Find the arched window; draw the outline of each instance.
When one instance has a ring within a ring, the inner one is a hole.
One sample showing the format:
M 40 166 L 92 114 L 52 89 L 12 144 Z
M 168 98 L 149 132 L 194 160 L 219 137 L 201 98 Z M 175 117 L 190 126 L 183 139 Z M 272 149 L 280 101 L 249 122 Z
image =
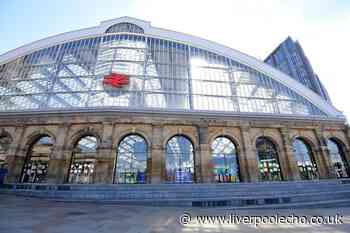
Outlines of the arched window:
M 119 23 L 114 25 L 110 27 L 106 30 L 106 33 L 111 33 L 126 32 L 133 33 L 144 34 L 144 30 L 140 27 L 136 25 L 131 23 L 126 23 L 126 22 L 124 23 Z
M 23 170 L 21 178 L 21 182 L 28 183 L 45 183 L 47 180 L 48 169 L 48 165 L 49 157 L 52 151 L 53 145 L 53 141 L 51 137 L 46 135 L 43 135 L 34 142 L 29 148 Z
M 231 140 L 226 137 L 220 136 L 222 137 L 217 137 L 214 141 L 211 146 L 212 152 L 212 165 L 213 173 L 215 177 L 215 181 L 220 183 L 225 182 L 225 183 L 230 182 L 239 182 L 239 165 L 237 153 L 235 144 Z
M 148 147 L 146 142 L 144 138 L 138 135 L 133 134 L 125 137 L 118 145 L 117 154 L 115 174 L 115 179 L 113 180 L 117 183 L 146 183 L 147 177 L 146 173 L 147 167 L 147 157 Z
M 343 145 L 335 139 L 332 138 L 327 140 L 327 145 L 329 152 L 330 159 L 334 170 L 336 174 L 337 178 L 342 178 L 349 177 L 349 166 L 346 160 Z
M 310 145 L 300 138 L 298 138 L 294 140 L 293 145 L 293 153 L 299 169 L 301 179 L 306 180 L 318 179 L 318 174 L 317 167 Z
M 93 177 L 95 162 L 95 158 L 97 150 L 97 138 L 93 136 L 84 136 L 78 141 L 73 151 L 71 161 L 69 174 L 68 178 L 68 182 L 71 183 L 84 184 L 93 183 Z
M 260 179 L 262 181 L 278 181 L 282 180 L 282 176 L 280 166 L 278 159 L 278 153 L 276 149 L 275 145 L 272 141 L 265 137 L 260 137 L 257 139 L 256 146 L 259 165 L 259 169 Z
M 6 159 L 9 148 L 12 141 L 11 137 L 6 135 L 7 136 L 0 136 L 0 170 L 2 169 L 6 169 L 7 167 Z
M 166 149 L 166 181 L 174 183 L 190 183 L 194 181 L 194 156 L 193 147 L 192 143 L 187 137 L 178 135 L 173 137 L 167 142 Z

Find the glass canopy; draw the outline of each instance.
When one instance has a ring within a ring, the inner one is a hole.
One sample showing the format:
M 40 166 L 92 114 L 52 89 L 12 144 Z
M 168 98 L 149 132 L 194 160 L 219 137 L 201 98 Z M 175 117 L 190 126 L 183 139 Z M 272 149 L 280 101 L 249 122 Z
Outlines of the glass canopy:
M 229 58 L 182 43 L 147 36 L 133 26 L 117 24 L 108 29 L 106 34 L 100 36 L 68 42 L 39 50 L 5 64 L 0 65 L 0 111 L 20 111 L 65 110 L 91 108 L 102 109 L 148 109 L 203 112 L 259 113 L 270 114 L 311 115 L 324 116 L 325 114 L 307 100 L 289 88 L 260 72 Z M 112 73 L 123 74 L 128 76 L 128 84 L 118 88 L 112 87 L 104 84 L 104 77 Z

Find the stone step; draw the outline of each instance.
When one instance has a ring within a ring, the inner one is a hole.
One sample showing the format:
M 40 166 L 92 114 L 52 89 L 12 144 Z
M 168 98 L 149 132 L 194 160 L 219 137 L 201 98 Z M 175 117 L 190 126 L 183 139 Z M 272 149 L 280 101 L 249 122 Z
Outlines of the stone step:
M 184 191 L 187 190 L 192 191 L 196 190 L 203 191 L 213 190 L 220 191 L 230 190 L 235 191 L 240 190 L 247 191 L 251 190 L 255 191 L 272 189 L 276 189 L 277 186 L 279 190 L 285 189 L 289 190 L 294 189 L 311 189 L 314 187 L 321 189 L 334 188 L 340 185 L 346 185 L 335 182 L 300 182 L 296 183 L 290 182 L 278 182 L 274 183 L 263 184 L 259 183 L 239 184 L 159 184 L 161 185 L 146 184 L 142 185 L 138 184 L 130 185 L 124 184 L 102 185 L 69 185 L 65 184 L 61 185 L 33 184 L 13 184 L 20 188 L 26 187 L 30 189 L 36 188 L 34 189 L 47 189 L 74 190 L 104 190 L 102 191 L 112 190 L 172 190 L 176 191 L 180 189 Z
M 226 184 L 161 184 L 127 185 L 114 184 L 100 185 L 70 185 L 66 184 L 62 185 L 44 184 L 9 184 L 4 186 L 0 189 L 0 193 L 51 199 L 51 200 L 74 201 L 103 202 L 108 202 L 118 204 L 166 206 L 184 206 L 215 207 L 226 206 L 230 207 L 279 205 L 305 203 L 310 203 L 344 200 L 350 199 L 350 183 L 342 180 L 321 180 L 319 181 L 252 183 Z
M 346 198 L 344 199 L 333 200 L 323 201 L 316 201 L 304 203 L 291 203 L 275 204 L 267 205 L 269 204 L 261 205 L 243 206 L 239 207 L 229 208 L 230 209 L 228 210 L 251 209 L 288 209 L 305 208 L 309 208 L 307 209 L 314 208 L 329 208 L 346 207 L 350 206 L 350 198 Z M 224 209 L 228 209 L 227 207 L 221 207 Z
M 155 188 L 151 190 L 147 189 L 138 188 L 118 189 L 101 189 L 85 190 L 75 189 L 71 190 L 67 189 L 49 189 L 45 186 L 36 186 L 41 188 L 27 189 L 12 189 L 19 191 L 23 190 L 32 191 L 38 190 L 39 191 L 48 193 L 53 192 L 64 192 L 77 193 L 81 192 L 100 193 L 106 194 L 111 193 L 117 193 L 121 195 L 130 195 L 141 194 L 146 195 L 150 194 L 169 195 L 192 195 L 197 196 L 206 195 L 210 196 L 231 195 L 245 195 L 248 193 L 253 192 L 257 195 L 263 193 L 279 194 L 288 193 L 310 193 L 327 191 L 331 190 L 333 191 L 350 190 L 350 183 L 345 185 L 341 185 L 324 188 L 325 187 L 312 187 L 307 189 L 301 188 L 282 188 L 278 186 L 271 188 L 256 188 L 253 190 L 249 190 L 241 188 L 229 189 L 215 189 L 215 187 L 209 187 L 204 190 L 201 189 L 197 190 L 194 184 L 192 189 L 176 189 L 178 190 L 167 189 L 163 187 Z
M 329 197 L 324 195 L 322 198 L 317 198 L 305 195 L 297 197 L 286 198 L 284 197 L 253 197 L 225 199 L 216 198 L 208 199 L 177 199 L 155 200 L 138 199 L 136 200 L 118 200 L 98 199 L 100 200 L 92 199 L 84 199 L 80 198 L 74 199 L 69 199 L 51 198 L 51 200 L 69 202 L 90 202 L 105 203 L 123 205 L 135 205 L 158 206 L 172 206 L 205 207 L 219 207 L 250 208 L 287 208 L 289 207 L 306 208 L 313 206 L 318 208 L 323 207 L 332 207 L 332 203 L 336 204 L 336 206 L 349 206 L 350 202 L 350 198 L 349 193 L 339 195 L 333 195 Z
M 182 195 L 178 193 L 175 194 L 171 193 L 145 193 L 141 192 L 131 193 L 121 193 L 117 192 L 113 193 L 95 192 L 82 192 L 52 191 L 30 190 L 9 190 L 5 193 L 13 193 L 19 195 L 23 195 L 37 197 L 51 198 L 74 199 L 111 200 L 176 200 L 180 201 L 193 200 L 201 201 L 208 200 L 243 200 L 277 198 L 291 198 L 295 201 L 300 201 L 312 199 L 313 200 L 328 200 L 331 198 L 350 197 L 350 190 L 342 191 L 334 191 L 306 193 L 273 193 L 251 194 L 247 193 L 244 195 L 236 195 L 228 194 L 219 196 L 217 195 L 206 195 L 202 196 L 190 195 Z
M 133 196 L 138 195 L 147 196 L 151 195 L 156 196 L 172 196 L 176 197 L 191 196 L 197 197 L 214 196 L 244 196 L 251 193 L 254 193 L 254 195 L 272 195 L 295 194 L 310 194 L 326 192 L 333 191 L 331 192 L 344 191 L 350 191 L 350 186 L 348 185 L 346 186 L 337 187 L 330 189 L 316 189 L 316 188 L 305 190 L 301 189 L 283 190 L 278 189 L 268 190 L 260 190 L 253 192 L 242 190 L 234 190 L 229 192 L 220 190 L 206 190 L 205 192 L 196 190 L 179 190 L 175 191 L 171 190 L 156 190 L 158 189 L 152 190 L 88 190 L 90 191 L 82 190 L 70 190 L 66 191 L 62 190 L 21 190 L 19 189 L 15 191 L 44 193 L 48 195 L 58 193 L 69 193 L 73 195 L 81 193 L 93 193 L 97 195 L 104 195 Z

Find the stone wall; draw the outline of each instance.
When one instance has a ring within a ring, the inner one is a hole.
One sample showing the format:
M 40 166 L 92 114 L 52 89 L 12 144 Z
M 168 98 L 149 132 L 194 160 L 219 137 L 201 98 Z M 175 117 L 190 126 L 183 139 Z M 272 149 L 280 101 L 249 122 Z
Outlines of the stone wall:
M 45 135 L 51 136 L 54 141 L 54 146 L 50 156 L 48 174 L 48 183 L 65 183 L 67 179 L 70 162 L 75 144 L 82 136 L 93 135 L 98 139 L 98 148 L 95 157 L 95 170 L 93 179 L 94 183 L 112 183 L 115 165 L 117 145 L 126 135 L 137 134 L 143 137 L 148 144 L 147 177 L 147 183 L 162 183 L 165 178 L 165 150 L 167 142 L 173 135 L 184 135 L 191 140 L 194 148 L 195 182 L 214 182 L 210 168 L 211 152 L 211 143 L 219 136 L 226 136 L 234 143 L 237 149 L 240 168 L 240 177 L 243 182 L 251 182 L 258 181 L 258 164 L 255 145 L 257 137 L 265 136 L 275 143 L 284 180 L 299 180 L 300 176 L 291 145 L 296 137 L 302 137 L 310 146 L 314 155 L 321 178 L 334 178 L 335 175 L 331 166 L 325 140 L 329 138 L 335 138 L 343 144 L 348 162 L 350 162 L 349 149 L 350 141 L 350 131 L 343 121 L 272 118 L 233 117 L 176 115 L 111 113 L 107 114 L 88 113 L 72 114 L 66 114 L 15 115 L 11 117 L 0 117 L 0 136 L 7 134 L 11 137 L 11 144 L 6 156 L 9 172 L 6 182 L 19 182 L 24 163 L 30 147 L 40 136 Z

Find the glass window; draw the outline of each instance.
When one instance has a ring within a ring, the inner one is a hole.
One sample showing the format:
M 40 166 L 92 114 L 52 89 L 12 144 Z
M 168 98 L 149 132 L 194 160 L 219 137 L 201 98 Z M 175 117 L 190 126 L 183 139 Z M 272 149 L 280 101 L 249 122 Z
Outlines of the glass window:
M 282 180 L 282 176 L 280 166 L 278 159 L 278 153 L 274 144 L 271 140 L 265 137 L 259 137 L 257 140 L 256 145 L 257 153 L 260 178 L 261 181 L 280 181 Z
M 68 183 L 85 184 L 93 183 L 93 178 L 95 163 L 95 158 L 97 151 L 97 138 L 93 136 L 84 136 L 78 141 L 73 151 L 71 161 L 70 169 L 68 179 Z
M 190 183 L 194 181 L 194 157 L 193 146 L 191 142 L 187 137 L 178 135 L 180 136 L 175 136 L 170 139 L 167 143 L 166 148 L 166 181 L 173 183 Z
M 299 138 L 298 138 L 294 140 L 293 145 L 293 151 L 296 162 L 299 169 L 301 179 L 304 180 L 309 180 L 316 179 L 318 178 L 318 174 L 317 167 L 312 151 L 309 144 L 308 144 L 303 140 Z
M 335 139 L 332 138 L 327 140 L 327 145 L 331 162 L 334 170 L 336 174 L 337 178 L 342 178 L 349 177 L 350 172 L 349 171 L 349 165 L 346 160 L 343 146 Z
M 120 23 L 110 27 L 106 32 L 120 34 L 105 34 L 101 36 L 72 41 L 39 50 L 0 66 L 0 111 L 43 110 L 48 109 L 57 110 L 62 109 L 67 110 L 81 108 L 109 108 L 173 110 L 182 111 L 215 111 L 278 114 L 307 115 L 314 115 L 325 116 L 323 112 L 311 103 L 284 85 L 261 73 L 247 66 L 209 51 L 189 46 L 183 43 L 144 36 L 142 28 L 130 23 Z M 120 88 L 103 85 L 104 76 L 112 73 L 119 73 L 128 76 L 128 84 Z
M 53 141 L 51 137 L 47 136 L 41 136 L 38 140 L 31 145 L 28 151 L 21 178 L 21 182 L 26 183 L 43 183 L 47 182 L 48 166 L 49 157 L 52 151 L 53 147 Z
M 216 182 L 221 183 L 240 182 L 239 175 L 239 165 L 237 152 L 236 147 L 233 142 L 229 139 L 225 137 L 219 137 L 214 140 L 211 146 L 212 152 L 212 159 L 211 163 L 213 171 L 212 170 Z
M 117 151 L 116 169 L 115 176 L 115 183 L 122 183 L 135 184 L 146 183 L 147 179 L 147 173 L 146 175 L 147 167 L 147 159 L 148 147 L 146 142 L 144 138 L 138 135 L 130 135 L 126 137 L 119 143 Z
M 144 32 L 144 30 L 140 27 L 134 24 L 130 23 L 129 23 L 123 22 L 125 23 L 119 23 L 114 25 L 110 27 L 106 30 L 106 33 L 112 33 L 125 32 L 136 33 L 143 34 Z

